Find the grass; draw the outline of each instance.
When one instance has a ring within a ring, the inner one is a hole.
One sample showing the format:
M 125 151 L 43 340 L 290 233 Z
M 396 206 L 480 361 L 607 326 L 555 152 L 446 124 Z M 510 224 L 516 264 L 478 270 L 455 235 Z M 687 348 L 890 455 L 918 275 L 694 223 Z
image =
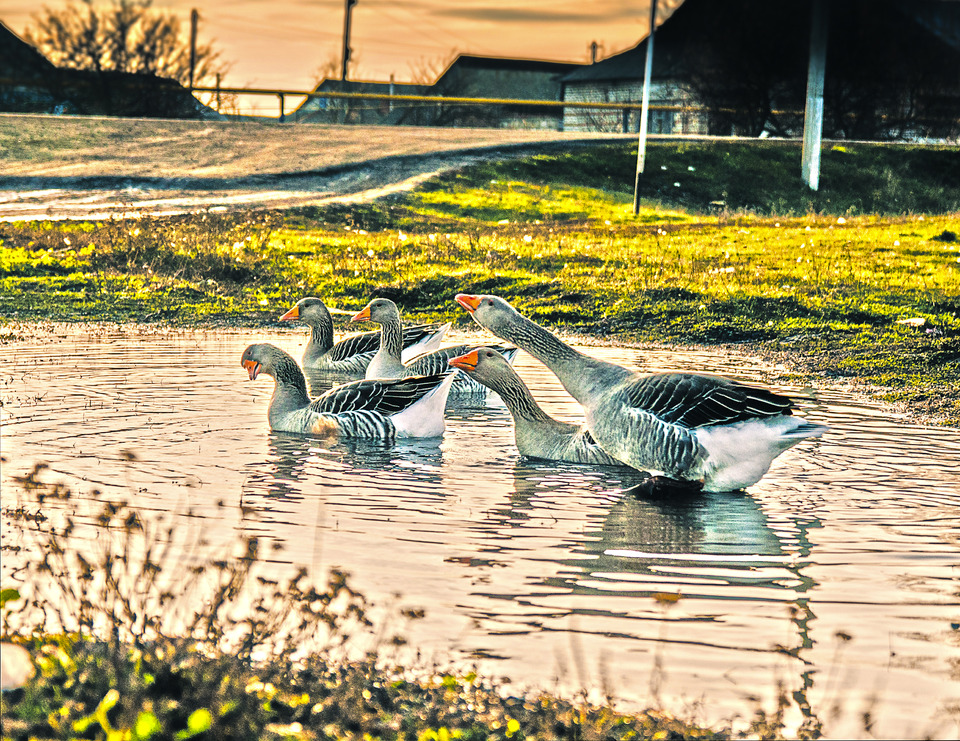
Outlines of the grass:
M 960 425 L 960 148 L 852 144 L 825 150 L 820 191 L 812 193 L 799 183 L 799 145 L 780 142 L 655 142 L 648 153 L 641 213 L 631 214 L 635 147 L 617 145 L 482 164 L 438 177 L 416 191 L 379 202 L 279 212 L 140 219 L 94 223 L 24 223 L 0 225 L 0 316 L 10 319 L 153 321 L 198 325 L 269 323 L 303 295 L 317 295 L 336 307 L 359 308 L 374 294 L 394 298 L 408 320 L 468 320 L 451 299 L 456 292 L 497 293 L 539 322 L 568 331 L 632 342 L 748 343 L 751 350 L 787 360 L 804 377 L 854 380 L 881 388 L 886 399 L 907 404 L 927 418 Z

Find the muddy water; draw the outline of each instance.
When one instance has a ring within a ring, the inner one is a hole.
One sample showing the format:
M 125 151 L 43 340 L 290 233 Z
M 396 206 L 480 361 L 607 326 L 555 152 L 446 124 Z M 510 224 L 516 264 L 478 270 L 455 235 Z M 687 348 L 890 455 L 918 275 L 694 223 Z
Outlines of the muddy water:
M 150 333 L 132 328 L 58 328 L 6 345 L 2 389 L 3 506 L 21 496 L 12 480 L 40 460 L 75 486 L 130 497 L 141 507 L 199 520 L 211 541 L 226 543 L 247 532 L 284 546 L 271 557 L 278 573 L 300 563 L 318 572 L 334 564 L 352 573 L 354 585 L 375 601 L 425 607 L 426 618 L 409 626 L 406 633 L 426 661 L 479 667 L 524 687 L 611 692 L 625 708 L 659 699 L 670 709 L 694 708 L 705 722 L 747 717 L 758 704 L 771 710 L 778 681 L 819 716 L 832 736 L 864 735 L 860 714 L 869 708 L 876 736 L 955 737 L 960 731 L 960 431 L 916 426 L 840 392 L 780 388 L 799 400 L 804 416 L 833 428 L 826 436 L 788 451 L 749 493 L 711 494 L 686 502 L 650 502 L 620 494 L 634 479 L 629 471 L 520 460 L 513 445 L 509 416 L 498 400 L 454 399 L 443 440 L 325 447 L 314 439 L 270 433 L 265 422 L 271 379 L 249 382 L 239 364 L 240 351 L 251 341 L 272 341 L 298 356 L 305 340 L 299 333 Z M 758 383 L 767 379 L 763 366 L 715 353 L 589 348 L 595 355 L 643 370 L 679 369 L 712 371 Z M 543 367 L 522 353 L 517 368 L 551 415 L 575 421 L 580 411 Z M 4 515 L 3 545 L 16 543 L 16 526 Z M 16 557 L 3 553 L 3 584 L 10 584 Z M 656 599 L 657 594 L 681 595 L 675 603 Z

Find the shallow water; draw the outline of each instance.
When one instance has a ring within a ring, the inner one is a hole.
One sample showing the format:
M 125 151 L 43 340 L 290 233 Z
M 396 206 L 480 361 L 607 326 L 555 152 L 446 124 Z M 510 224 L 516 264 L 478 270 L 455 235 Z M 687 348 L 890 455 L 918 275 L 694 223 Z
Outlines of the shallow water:
M 682 710 L 700 702 L 699 717 L 707 722 L 749 715 L 759 702 L 770 711 L 778 681 L 813 708 L 833 736 L 865 735 L 859 715 L 869 707 L 878 737 L 956 737 L 960 731 L 960 431 L 919 426 L 837 391 L 778 388 L 799 400 L 803 416 L 832 428 L 821 440 L 804 442 L 776 460 L 769 474 L 746 493 L 706 495 L 683 502 L 651 502 L 620 494 L 636 479 L 628 470 L 520 460 L 513 445 L 510 417 L 498 400 L 454 399 L 447 411 L 448 429 L 442 440 L 324 447 L 317 440 L 269 432 L 265 413 L 273 383 L 268 378 L 250 383 L 238 360 L 251 341 L 273 341 L 298 357 L 306 341 L 300 332 L 150 332 L 142 328 L 56 327 L 27 342 L 9 342 L 1 381 L 4 508 L 21 495 L 12 480 L 41 460 L 72 485 L 130 497 L 142 508 L 198 519 L 212 542 L 228 543 L 247 532 L 284 546 L 269 558 L 279 572 L 300 563 L 317 572 L 335 564 L 351 573 L 354 586 L 374 601 L 425 607 L 427 617 L 407 627 L 407 636 L 427 661 L 468 665 L 511 678 L 519 687 L 612 692 L 624 708 L 649 704 L 655 691 L 667 709 Z M 769 375 L 763 365 L 713 352 L 597 347 L 587 352 L 643 370 L 698 369 L 763 384 Z M 516 366 L 548 412 L 562 419 L 578 420 L 579 408 L 543 367 L 521 352 Z M 15 579 L 16 557 L 4 552 L 3 584 Z M 16 526 L 3 515 L 3 546 L 17 543 Z M 676 603 L 659 601 L 657 594 L 681 594 Z

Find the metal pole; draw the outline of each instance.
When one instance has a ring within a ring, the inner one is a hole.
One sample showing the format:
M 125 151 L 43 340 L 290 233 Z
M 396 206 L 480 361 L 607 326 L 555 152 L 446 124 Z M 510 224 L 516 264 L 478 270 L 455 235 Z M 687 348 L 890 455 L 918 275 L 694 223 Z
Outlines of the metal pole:
M 345 10 L 343 40 L 342 60 L 341 81 L 347 81 L 348 66 L 351 55 L 350 40 L 350 35 L 352 8 L 359 0 L 345 0 Z
M 194 77 L 196 61 L 196 48 L 198 17 L 198 11 L 195 9 L 191 9 L 191 25 L 190 48 L 189 84 L 189 88 L 192 90 L 194 86 Z
M 635 216 L 639 214 L 641 177 L 644 170 L 649 107 L 649 100 L 653 59 L 654 36 L 656 21 L 657 0 L 651 0 L 650 17 L 650 29 L 647 41 L 647 52 L 646 56 L 639 128 L 638 153 L 636 170 L 634 200 L 634 208 L 633 212 Z
M 802 154 L 802 178 L 811 190 L 817 191 L 819 187 L 821 148 L 823 120 L 823 101 L 826 55 L 828 32 L 828 12 L 826 0 L 814 0 L 812 11 L 810 45 Z

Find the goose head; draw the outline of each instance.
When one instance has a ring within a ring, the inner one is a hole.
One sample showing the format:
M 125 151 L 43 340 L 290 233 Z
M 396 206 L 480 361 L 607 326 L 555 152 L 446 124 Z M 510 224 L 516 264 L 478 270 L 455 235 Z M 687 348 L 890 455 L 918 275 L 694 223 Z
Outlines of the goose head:
M 371 301 L 359 312 L 351 318 L 351 322 L 366 321 L 370 321 L 381 324 L 390 323 L 395 321 L 399 323 L 399 311 L 395 303 L 389 299 L 381 298 L 376 298 Z
M 498 296 L 486 295 L 457 294 L 454 300 L 470 313 L 474 320 L 481 326 L 502 337 L 504 331 L 507 331 L 516 324 L 521 315 L 506 301 Z
M 275 377 L 279 366 L 283 364 L 284 358 L 289 356 L 274 345 L 267 343 L 259 343 L 248 346 L 243 352 L 241 359 L 241 366 L 247 370 L 250 381 L 254 380 L 262 373 Z
M 481 347 L 448 360 L 448 365 L 461 370 L 480 381 L 484 382 L 500 374 L 511 373 L 512 369 L 506 359 L 498 352 L 488 347 Z
M 281 321 L 301 321 L 311 326 L 324 320 L 330 321 L 329 311 L 324 303 L 320 298 L 308 297 L 300 300 L 288 311 L 278 318 Z

